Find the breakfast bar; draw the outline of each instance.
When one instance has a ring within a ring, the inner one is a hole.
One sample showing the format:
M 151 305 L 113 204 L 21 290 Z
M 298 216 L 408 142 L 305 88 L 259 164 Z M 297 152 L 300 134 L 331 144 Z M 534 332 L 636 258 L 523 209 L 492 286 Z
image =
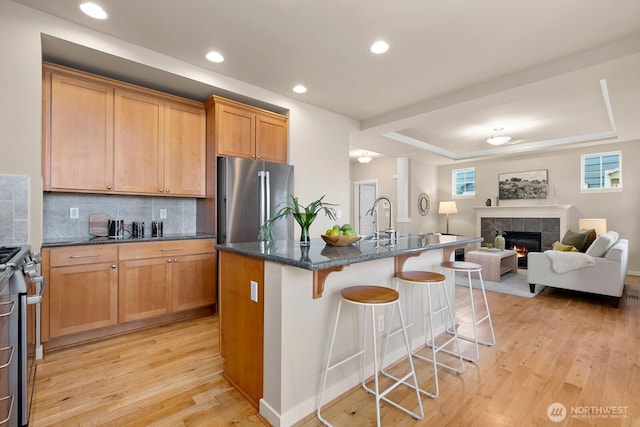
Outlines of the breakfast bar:
M 221 352 L 225 360 L 225 377 L 260 409 L 260 414 L 275 426 L 291 425 L 315 411 L 340 289 L 355 284 L 391 285 L 394 273 L 401 270 L 424 269 L 439 271 L 441 261 L 452 259 L 455 250 L 482 241 L 482 237 L 467 237 L 430 234 L 400 236 L 392 246 L 388 240 L 362 240 L 352 245 L 341 247 L 327 245 L 320 239 L 312 239 L 309 247 L 300 246 L 297 240 L 238 243 L 218 245 L 219 265 Z M 339 372 L 329 379 L 325 394 L 330 401 L 358 384 L 359 378 L 352 368 Z M 353 343 L 352 331 L 362 319 L 355 316 L 346 316 L 354 326 L 340 327 L 335 345 L 343 351 L 350 351 L 360 343 Z M 389 342 L 389 361 L 402 358 L 401 340 Z M 417 323 L 413 342 L 424 341 L 424 331 Z

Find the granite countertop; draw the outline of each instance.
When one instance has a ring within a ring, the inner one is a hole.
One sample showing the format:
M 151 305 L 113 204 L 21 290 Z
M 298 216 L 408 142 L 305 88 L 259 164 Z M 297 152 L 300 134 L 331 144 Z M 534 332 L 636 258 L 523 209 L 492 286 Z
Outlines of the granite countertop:
M 407 235 L 398 237 L 397 242 L 394 246 L 386 246 L 387 241 L 383 239 L 379 241 L 363 240 L 349 246 L 339 247 L 326 245 L 321 238 L 312 238 L 309 247 L 301 247 L 298 240 L 281 240 L 269 242 L 254 242 L 221 244 L 216 246 L 217 250 L 237 253 L 309 270 L 319 270 L 356 263 L 443 248 L 454 246 L 462 246 L 483 241 L 483 237 L 443 236 L 435 234 L 426 235 Z
M 114 244 L 148 242 L 180 240 L 205 239 L 209 239 L 216 238 L 216 234 L 202 233 L 191 233 L 187 234 L 165 235 L 162 237 L 155 237 L 133 238 L 129 237 L 120 239 L 113 239 L 106 237 L 96 237 L 90 238 L 86 237 L 58 239 L 44 241 L 42 244 L 42 248 L 46 248 L 72 246 L 84 245 L 107 244 Z

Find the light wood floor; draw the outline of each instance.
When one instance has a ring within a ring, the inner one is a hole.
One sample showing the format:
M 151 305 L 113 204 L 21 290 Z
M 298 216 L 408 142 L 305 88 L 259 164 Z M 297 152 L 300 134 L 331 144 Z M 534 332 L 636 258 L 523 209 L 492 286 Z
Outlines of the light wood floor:
M 436 399 L 422 398 L 426 416 L 420 422 L 386 404 L 382 404 L 382 424 L 389 426 L 539 426 L 554 425 L 589 426 L 640 426 L 640 299 L 623 298 L 618 309 L 612 308 L 609 301 L 592 296 L 547 288 L 536 298 L 529 299 L 487 292 L 497 339 L 496 347 L 482 347 L 480 363 L 466 363 L 466 372 L 459 375 L 440 369 L 440 397 Z M 249 426 L 263 423 L 256 410 L 248 403 L 221 377 L 222 361 L 219 356 L 218 319 L 214 316 L 174 324 L 48 354 L 38 367 L 35 401 L 32 410 L 32 426 L 70 425 Z M 354 426 L 375 425 L 375 408 L 372 397 L 357 387 L 324 408 L 323 415 L 336 426 Z M 572 409 L 583 411 L 613 407 L 625 412 L 620 419 L 606 419 L 602 415 L 570 419 Z M 570 415 L 561 423 L 552 423 L 547 416 L 547 408 L 554 402 L 563 403 Z M 432 371 L 427 365 L 417 362 L 419 381 L 427 388 L 431 383 Z M 415 394 L 401 388 L 390 395 L 410 406 L 415 405 Z M 318 419 L 311 415 L 297 425 L 303 427 L 320 426 Z M 640 286 L 632 285 L 630 293 L 640 297 Z M 460 307 L 460 317 L 466 312 Z

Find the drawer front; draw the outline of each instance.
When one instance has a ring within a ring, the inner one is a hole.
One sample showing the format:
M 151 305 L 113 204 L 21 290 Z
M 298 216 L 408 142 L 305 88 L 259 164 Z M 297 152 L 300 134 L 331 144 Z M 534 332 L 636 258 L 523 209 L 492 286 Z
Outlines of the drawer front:
M 51 249 L 50 254 L 50 267 L 64 266 L 68 266 L 99 263 L 104 262 L 115 262 L 118 258 L 118 245 L 99 245 L 77 246 Z
M 191 254 L 212 253 L 215 251 L 215 239 L 197 239 L 193 240 L 182 240 L 154 242 L 129 243 L 120 245 L 119 260 L 127 260 L 142 259 L 160 257 L 171 257 Z

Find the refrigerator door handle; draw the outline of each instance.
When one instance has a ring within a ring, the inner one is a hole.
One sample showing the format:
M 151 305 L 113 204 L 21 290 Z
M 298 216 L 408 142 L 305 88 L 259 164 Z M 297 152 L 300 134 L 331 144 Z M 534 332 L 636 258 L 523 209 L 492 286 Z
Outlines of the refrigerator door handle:
M 270 201 L 271 195 L 270 176 L 269 171 L 264 171 L 265 177 L 265 191 L 266 195 L 265 202 L 266 200 L 265 207 L 265 212 L 266 220 L 270 220 L 271 218 L 271 206 Z
M 267 219 L 266 211 L 265 207 L 266 203 L 267 195 L 266 196 L 267 191 L 265 183 L 265 171 L 258 171 L 259 189 L 259 214 L 260 226 L 264 225 Z

